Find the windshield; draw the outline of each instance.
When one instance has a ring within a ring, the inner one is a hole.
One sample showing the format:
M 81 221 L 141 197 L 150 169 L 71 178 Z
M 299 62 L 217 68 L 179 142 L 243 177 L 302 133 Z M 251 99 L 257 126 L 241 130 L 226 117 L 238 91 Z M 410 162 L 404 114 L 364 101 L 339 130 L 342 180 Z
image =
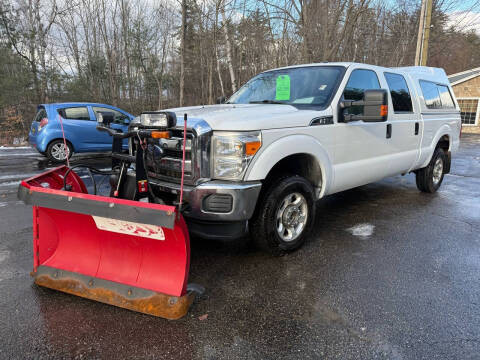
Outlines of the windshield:
M 302 67 L 285 69 L 272 71 L 260 74 L 249 81 L 241 88 L 229 99 L 228 103 L 240 104 L 257 103 L 275 104 L 306 105 L 323 107 L 327 106 L 331 98 L 333 91 L 336 87 L 344 71 L 344 67 L 332 66 L 313 66 L 311 67 Z

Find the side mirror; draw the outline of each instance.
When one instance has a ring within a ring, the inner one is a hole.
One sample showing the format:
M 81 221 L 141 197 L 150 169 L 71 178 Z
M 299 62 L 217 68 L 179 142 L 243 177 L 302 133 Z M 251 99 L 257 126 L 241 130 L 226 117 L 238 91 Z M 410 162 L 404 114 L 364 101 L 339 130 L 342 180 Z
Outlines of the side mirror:
M 114 118 L 114 113 L 112 112 L 98 112 L 97 115 L 97 127 L 109 127 L 112 122 L 113 124 Z
M 225 103 L 227 99 L 226 96 L 221 96 L 216 99 L 216 104 L 223 104 Z
M 365 90 L 363 100 L 360 101 L 346 100 L 339 102 L 340 110 L 340 118 L 343 118 L 344 122 L 347 122 L 361 120 L 365 122 L 382 122 L 387 120 L 388 110 L 388 101 L 387 90 L 383 89 L 374 89 L 370 90 Z M 352 107 L 363 107 L 362 115 L 344 114 L 345 109 Z

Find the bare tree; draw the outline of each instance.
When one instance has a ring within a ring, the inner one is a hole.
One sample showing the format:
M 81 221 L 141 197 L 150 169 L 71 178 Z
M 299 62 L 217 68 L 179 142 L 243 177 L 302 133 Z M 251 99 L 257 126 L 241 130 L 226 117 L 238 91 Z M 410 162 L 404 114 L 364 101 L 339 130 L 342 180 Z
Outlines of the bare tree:
M 179 106 L 183 106 L 184 100 L 185 75 L 185 62 L 186 50 L 185 52 L 186 44 L 186 30 L 187 4 L 186 0 L 182 0 L 182 13 L 181 36 L 181 52 L 180 59 L 181 57 L 180 70 L 180 89 L 179 102 Z
M 232 92 L 236 92 L 237 87 L 236 84 L 235 72 L 233 67 L 232 52 L 232 48 L 228 32 L 228 26 L 227 19 L 225 15 L 225 3 L 222 4 L 222 1 L 220 1 L 220 6 L 222 17 L 222 26 L 224 35 L 226 51 L 227 61 L 229 71 L 230 75 Z

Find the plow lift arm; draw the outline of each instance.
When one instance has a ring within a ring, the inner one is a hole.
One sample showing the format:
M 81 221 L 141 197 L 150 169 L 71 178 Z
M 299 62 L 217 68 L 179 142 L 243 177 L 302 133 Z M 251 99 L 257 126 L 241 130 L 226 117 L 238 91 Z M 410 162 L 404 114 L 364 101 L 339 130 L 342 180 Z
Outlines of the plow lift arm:
M 114 116 L 107 112 L 99 116 L 98 130 L 109 132 L 114 139 L 112 149 L 112 186 L 110 197 L 88 194 L 87 187 L 72 167 L 62 166 L 22 181 L 18 190 L 18 197 L 26 203 L 33 206 L 33 276 L 36 284 L 71 294 L 143 313 L 170 319 L 178 319 L 186 314 L 197 293 L 203 292 L 203 287 L 196 285 L 187 285 L 190 262 L 190 247 L 188 229 L 178 207 L 152 202 L 152 195 L 148 193 L 149 202 L 139 201 L 149 187 L 144 164 L 143 151 L 137 151 L 136 157 L 121 153 L 121 139 L 134 136 L 143 144 L 150 138 L 157 136 L 169 137 L 169 129 L 176 125 L 175 115 L 167 112 L 148 113 L 164 121 L 154 128 L 118 133 L 108 127 Z M 126 199 L 122 183 L 129 166 L 135 161 L 138 192 Z

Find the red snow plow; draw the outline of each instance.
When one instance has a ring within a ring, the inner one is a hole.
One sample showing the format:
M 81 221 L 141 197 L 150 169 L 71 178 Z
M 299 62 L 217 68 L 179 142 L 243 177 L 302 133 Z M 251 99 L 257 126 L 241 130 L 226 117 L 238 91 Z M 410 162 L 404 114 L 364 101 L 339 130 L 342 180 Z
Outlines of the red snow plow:
M 169 319 L 178 319 L 186 314 L 195 297 L 195 293 L 203 290 L 198 286 L 187 287 L 190 255 L 189 237 L 187 228 L 180 209 L 181 195 L 177 206 L 164 205 L 148 191 L 148 178 L 142 162 L 141 146 L 135 157 L 121 153 L 121 139 L 134 136 L 141 145 L 147 145 L 149 138 L 156 136 L 168 136 L 168 128 L 175 125 L 171 123 L 159 134 L 158 130 L 141 129 L 126 133 L 114 133 L 107 125 L 100 124 L 99 130 L 110 132 L 113 137 L 112 171 L 108 172 L 111 186 L 110 196 L 102 196 L 89 193 L 81 177 L 72 169 L 85 166 L 62 166 L 23 181 L 19 186 L 18 197 L 27 204 L 33 205 L 33 276 L 36 284 L 97 301 L 144 313 Z M 125 175 L 135 163 L 135 184 Z M 92 172 L 101 174 L 101 171 L 86 167 L 94 183 Z M 105 122 L 111 121 L 111 114 L 104 114 L 103 118 Z M 167 118 L 173 115 L 167 112 Z

